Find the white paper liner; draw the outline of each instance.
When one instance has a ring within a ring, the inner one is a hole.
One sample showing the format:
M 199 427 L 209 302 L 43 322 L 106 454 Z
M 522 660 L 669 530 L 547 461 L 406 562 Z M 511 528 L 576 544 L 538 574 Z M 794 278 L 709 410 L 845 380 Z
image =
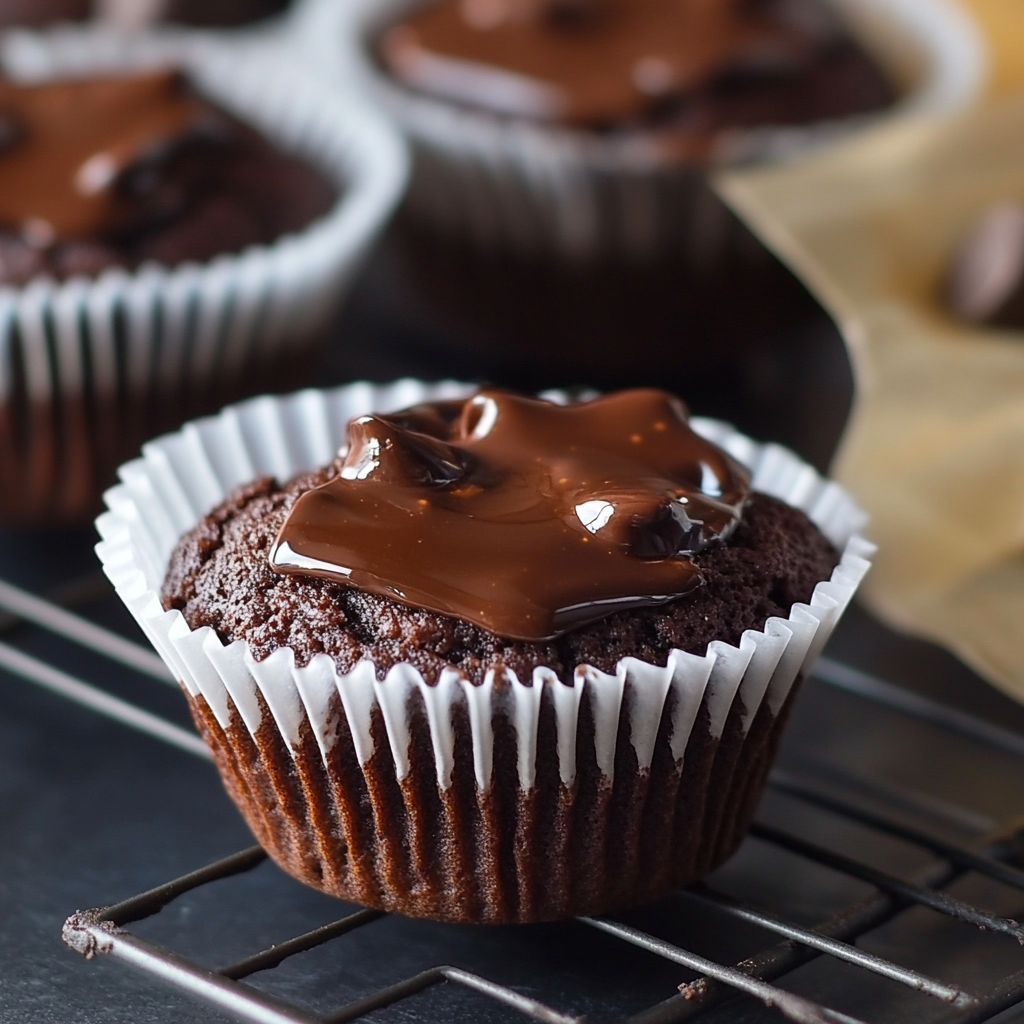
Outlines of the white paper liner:
M 279 398 L 263 397 L 226 408 L 219 416 L 198 420 L 145 446 L 141 457 L 120 468 L 122 483 L 105 494 L 109 510 L 96 521 L 102 539 L 96 550 L 114 587 L 176 677 L 193 696 L 201 695 L 225 730 L 234 710 L 254 737 L 261 723 L 260 694 L 290 750 L 297 749 L 303 721 L 307 721 L 325 758 L 335 740 L 328 708 L 335 691 L 340 697 L 359 763 L 366 766 L 375 746 L 370 726 L 376 709 L 381 713 L 399 781 L 409 772 L 411 693 L 418 690 L 427 713 L 439 788 L 449 787 L 454 756 L 453 707 L 464 700 L 471 726 L 475 777 L 482 792 L 491 780 L 495 716 L 508 713 L 515 725 L 519 786 L 527 792 L 534 782 L 538 720 L 545 691 L 550 694 L 556 717 L 559 774 L 567 786 L 575 777 L 578 715 L 585 687 L 594 709 L 594 743 L 597 766 L 609 780 L 613 776 L 620 716 L 628 716 L 628 734 L 642 772 L 650 765 L 665 702 L 674 691 L 671 749 L 676 762 L 682 761 L 699 707 L 706 698 L 712 736 L 719 737 L 737 695 L 742 702 L 744 734 L 763 703 L 777 715 L 798 675 L 807 674 L 869 566 L 874 547 L 857 533 L 866 517 L 846 493 L 782 446 L 757 444 L 720 421 L 694 418 L 693 427 L 753 470 L 753 487 L 803 510 L 843 555 L 830 580 L 819 582 L 809 603 L 794 605 L 787 619 L 770 617 L 762 630 L 746 630 L 738 647 L 712 641 L 704 657 L 673 650 L 664 667 L 625 657 L 612 675 L 582 664 L 575 668 L 573 685 L 563 684 L 549 668 L 537 667 L 528 681 L 512 677 L 498 706 L 493 673 L 477 686 L 448 669 L 429 681 L 409 664 L 396 665 L 381 682 L 372 663 L 363 661 L 350 673 L 339 673 L 331 657 L 318 655 L 300 669 L 289 647 L 257 662 L 243 640 L 224 645 L 210 627 L 192 631 L 179 611 L 163 611 L 158 594 L 177 540 L 239 484 L 269 473 L 282 481 L 328 463 L 345 440 L 345 427 L 350 417 L 470 394 L 472 387 L 451 382 L 432 384 L 403 380 L 387 386 L 356 384 L 330 390 L 310 390 Z
M 680 251 L 702 265 L 733 252 L 742 257 L 750 246 L 709 186 L 703 168 L 668 160 L 642 141 L 601 138 L 595 134 L 501 118 L 413 93 L 379 72 L 365 42 L 402 11 L 424 0 L 358 0 L 350 4 L 313 0 L 306 5 L 299 37 L 315 63 L 332 82 L 357 79 L 394 119 L 411 142 L 416 164 L 408 201 L 415 214 L 437 228 L 486 248 L 556 256 L 581 263 L 603 257 L 647 258 L 665 251 Z M 959 109 L 978 95 L 987 72 L 987 53 L 981 35 L 966 13 L 948 0 L 830 0 L 847 23 L 904 91 L 903 99 L 887 112 L 804 127 L 767 128 L 731 133 L 717 156 L 720 163 L 793 155 L 881 117 L 901 117 Z
M 324 338 L 349 281 L 398 200 L 407 180 L 407 156 L 399 137 L 377 114 L 338 92 L 326 95 L 315 79 L 287 61 L 276 60 L 266 50 L 234 45 L 207 34 L 172 32 L 122 36 L 96 28 L 64 27 L 45 33 L 9 33 L 2 41 L 3 71 L 19 80 L 34 81 L 169 64 L 183 67 L 204 93 L 278 144 L 317 165 L 341 187 L 338 202 L 328 214 L 297 234 L 203 263 L 187 263 L 171 268 L 149 263 L 133 273 L 114 268 L 93 279 L 76 278 L 60 283 L 43 277 L 22 288 L 0 287 L 0 450 L 0 478 L 10 495 L 19 484 L 12 463 L 32 466 L 50 460 L 67 465 L 100 458 L 106 439 L 139 430 L 125 419 L 124 408 L 171 402 L 179 395 L 211 391 L 228 396 L 253 389 L 245 380 L 264 366 L 277 365 L 285 354 L 296 362 Z M 37 484 L 25 483 L 24 506 L 32 515 L 81 515 L 90 505 L 69 495 L 59 469 Z M 82 404 L 97 410 L 99 436 L 86 443 L 77 408 Z M 32 424 L 15 422 L 26 404 L 36 418 Z M 24 451 L 9 451 L 19 435 Z M 10 515 L 0 499 L 0 515 Z

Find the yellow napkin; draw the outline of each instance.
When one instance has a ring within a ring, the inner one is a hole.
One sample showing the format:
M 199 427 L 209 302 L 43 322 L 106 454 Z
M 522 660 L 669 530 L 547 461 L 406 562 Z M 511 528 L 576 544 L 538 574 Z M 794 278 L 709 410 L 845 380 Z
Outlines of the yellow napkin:
M 850 353 L 856 381 L 854 409 L 833 469 L 836 477 L 854 493 L 872 515 L 870 534 L 880 544 L 879 559 L 862 592 L 872 608 L 896 625 L 949 646 L 980 673 L 1018 698 L 1024 699 L 1024 333 L 965 326 L 946 314 L 939 291 L 953 250 L 974 218 L 993 200 L 1024 197 L 1024 94 L 1015 94 L 952 120 L 886 124 L 795 164 L 727 173 L 718 180 L 719 190 L 761 237 L 792 266 L 838 321 Z
M 974 17 L 987 41 L 991 66 L 990 87 L 995 93 L 1024 87 L 1024 0 L 960 0 L 960 4 Z

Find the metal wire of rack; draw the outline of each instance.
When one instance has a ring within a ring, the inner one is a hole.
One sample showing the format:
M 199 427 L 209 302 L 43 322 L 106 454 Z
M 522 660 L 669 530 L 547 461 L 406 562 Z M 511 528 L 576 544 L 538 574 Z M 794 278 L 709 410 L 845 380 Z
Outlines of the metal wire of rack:
M 770 824 L 756 823 L 750 834 L 761 842 L 869 885 L 872 892 L 811 927 L 765 912 L 705 883 L 694 885 L 674 897 L 774 936 L 776 941 L 736 964 L 720 963 L 642 930 L 608 917 L 578 919 L 584 925 L 695 973 L 697 979 L 679 985 L 678 993 L 630 1017 L 627 1024 L 673 1024 L 702 1014 L 741 994 L 756 998 L 790 1020 L 807 1024 L 861 1024 L 857 1018 L 774 984 L 816 958 L 829 957 L 894 982 L 937 1003 L 941 1024 L 971 1024 L 989 1019 L 1024 1000 L 1024 966 L 976 992 L 939 980 L 857 947 L 857 940 L 915 907 L 1024 945 L 1024 926 L 945 892 L 952 884 L 973 873 L 1024 893 L 1024 872 L 1013 863 L 1024 842 L 1024 820 L 1003 825 L 965 846 L 831 791 L 818 780 L 776 769 L 768 782 L 774 792 L 883 836 L 893 837 L 929 853 L 934 859 L 909 880 Z M 264 992 L 244 980 L 324 944 L 358 937 L 387 915 L 361 909 L 218 969 L 211 969 L 129 931 L 125 926 L 150 918 L 187 893 L 251 871 L 267 859 L 260 847 L 252 847 L 112 906 L 72 914 L 63 927 L 64 942 L 88 958 L 104 953 L 243 1020 L 269 1024 L 338 1024 L 356 1020 L 442 984 L 469 990 L 546 1024 L 581 1024 L 586 1017 L 548 1005 L 511 987 L 452 964 L 439 964 L 372 992 L 326 1015 L 317 1015 Z M 916 721 L 1011 755 L 1024 757 L 1024 736 L 825 657 L 813 673 L 818 681 Z M 0 580 L 0 628 L 27 621 L 152 678 L 175 685 L 159 659 L 143 647 L 63 608 L 82 596 L 72 589 L 49 602 Z M 198 757 L 209 758 L 208 750 L 192 732 L 0 640 L 0 668 Z M 864 784 L 887 796 L 890 806 L 905 807 L 926 818 L 936 810 L 924 797 L 872 779 Z

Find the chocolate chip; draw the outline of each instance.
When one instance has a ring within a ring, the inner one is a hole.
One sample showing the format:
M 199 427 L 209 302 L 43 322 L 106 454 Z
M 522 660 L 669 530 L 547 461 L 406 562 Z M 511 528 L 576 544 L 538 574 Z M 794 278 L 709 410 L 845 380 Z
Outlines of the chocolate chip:
M 973 224 L 957 251 L 949 275 L 946 291 L 948 305 L 958 317 L 971 322 L 1014 327 L 1024 327 L 1024 204 L 1003 200 L 988 207 Z
M 637 558 L 650 559 L 672 558 L 683 552 L 701 551 L 715 535 L 705 536 L 704 522 L 689 515 L 688 503 L 694 499 L 684 497 L 676 498 L 653 491 L 631 490 L 627 491 L 603 491 L 576 502 L 571 515 L 565 520 L 577 529 L 581 527 L 603 543 L 624 549 Z

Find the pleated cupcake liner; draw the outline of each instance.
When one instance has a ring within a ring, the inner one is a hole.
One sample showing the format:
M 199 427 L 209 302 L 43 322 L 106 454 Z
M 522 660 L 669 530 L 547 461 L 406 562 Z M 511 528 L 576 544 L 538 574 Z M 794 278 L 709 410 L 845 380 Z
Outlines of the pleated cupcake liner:
M 805 677 L 867 570 L 873 547 L 858 534 L 865 517 L 848 495 L 783 447 L 755 443 L 724 423 L 694 418 L 693 427 L 752 469 L 754 488 L 804 510 L 842 554 L 830 578 L 818 583 L 810 600 L 744 634 L 738 646 L 714 640 L 703 657 L 672 650 L 664 667 L 625 657 L 611 674 L 578 664 L 566 682 L 542 664 L 527 678 L 492 671 L 477 685 L 452 668 L 429 680 L 407 663 L 382 674 L 367 660 L 344 674 L 322 653 L 300 667 L 290 647 L 257 661 L 243 640 L 226 644 L 208 627 L 192 631 L 179 611 L 164 611 L 158 596 L 176 541 L 238 485 L 265 474 L 283 481 L 330 462 L 345 439 L 345 425 L 354 416 L 470 394 L 466 385 L 405 380 L 386 387 L 363 384 L 243 402 L 144 446 L 142 457 L 121 467 L 121 483 L 105 495 L 109 510 L 97 520 L 100 559 L 117 592 L 186 691 L 198 728 L 210 745 L 226 786 L 259 840 L 285 870 L 316 888 L 365 905 L 436 919 L 487 922 L 550 920 L 648 901 L 711 870 L 735 849 L 750 822 L 798 682 Z
M 56 522 L 80 519 L 95 513 L 101 489 L 112 481 L 115 467 L 153 433 L 234 398 L 272 388 L 281 373 L 292 372 L 294 387 L 331 327 L 337 306 L 368 248 L 397 203 L 406 182 L 407 160 L 402 142 L 380 116 L 340 95 L 326 95 L 317 82 L 291 63 L 205 35 L 179 32 L 122 36 L 98 29 L 64 28 L 43 34 L 11 33 L 3 39 L 4 72 L 24 82 L 105 73 L 161 65 L 181 66 L 203 93 L 286 150 L 309 160 L 338 184 L 340 197 L 330 212 L 299 233 L 202 263 L 188 262 L 172 268 L 149 263 L 132 272 L 113 268 L 92 279 L 38 279 L 21 288 L 0 285 L 0 521 Z
M 306 12 L 308 42 L 324 68 L 333 57 L 332 78 L 344 67 L 396 122 L 412 145 L 415 169 L 408 198 L 411 213 L 436 229 L 486 249 L 585 263 L 601 259 L 645 260 L 664 253 L 680 254 L 702 268 L 733 258 L 749 260 L 757 249 L 711 188 L 708 170 L 741 161 L 790 157 L 883 118 L 953 111 L 978 96 L 986 71 L 987 56 L 979 32 L 964 12 L 943 0 L 832 0 L 842 16 L 905 93 L 891 110 L 804 126 L 736 130 L 724 135 L 709 167 L 672 158 L 643 136 L 626 139 L 499 116 L 433 98 L 406 88 L 380 70 L 371 50 L 381 29 L 424 0 L 390 0 L 344 5 L 313 1 Z

